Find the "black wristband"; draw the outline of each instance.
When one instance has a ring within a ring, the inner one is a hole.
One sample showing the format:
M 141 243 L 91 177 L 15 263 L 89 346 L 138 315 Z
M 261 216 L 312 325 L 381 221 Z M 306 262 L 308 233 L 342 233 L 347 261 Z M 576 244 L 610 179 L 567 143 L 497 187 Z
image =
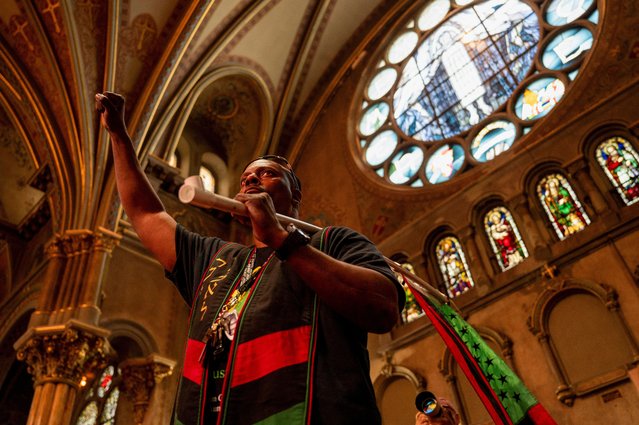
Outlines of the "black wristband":
M 291 223 L 287 227 L 288 235 L 282 244 L 279 248 L 275 250 L 275 254 L 281 261 L 285 261 L 291 254 L 301 247 L 309 244 L 311 239 L 308 235 L 301 230 L 296 227 Z

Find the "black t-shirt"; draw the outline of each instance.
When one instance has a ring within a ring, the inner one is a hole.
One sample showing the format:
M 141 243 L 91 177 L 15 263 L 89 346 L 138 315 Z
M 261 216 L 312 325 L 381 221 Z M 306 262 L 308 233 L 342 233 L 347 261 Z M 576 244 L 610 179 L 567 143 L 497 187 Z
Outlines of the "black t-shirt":
M 359 423 L 376 424 L 381 422 L 370 377 L 370 367 L 367 347 L 367 333 L 356 326 L 350 321 L 320 302 L 315 371 L 313 382 L 313 423 L 333 425 Z M 178 225 L 176 232 L 177 261 L 173 271 L 167 275 L 175 284 L 186 301 L 191 305 L 202 275 L 212 258 L 225 242 L 217 238 L 203 237 L 189 231 Z M 342 226 L 330 229 L 328 249 L 324 251 L 332 257 L 348 263 L 365 267 L 379 272 L 396 284 L 400 302 L 398 308 L 403 308 L 404 292 L 382 256 L 371 242 L 357 232 Z M 300 289 L 312 293 L 283 263 L 279 266 L 282 271 L 270 279 L 296 280 L 300 282 L 289 282 L 292 290 Z M 217 367 L 211 364 L 209 370 L 215 372 L 219 367 L 219 362 Z M 314 237 L 313 244 L 317 247 L 317 237 Z M 307 295 L 301 294 L 299 298 L 304 299 Z

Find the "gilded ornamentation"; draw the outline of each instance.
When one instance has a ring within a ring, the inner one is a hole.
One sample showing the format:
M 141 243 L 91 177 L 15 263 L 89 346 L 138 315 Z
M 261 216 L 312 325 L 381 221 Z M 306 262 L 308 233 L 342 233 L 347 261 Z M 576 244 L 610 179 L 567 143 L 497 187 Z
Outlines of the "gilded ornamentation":
M 41 334 L 37 329 L 27 342 L 17 349 L 17 358 L 27 363 L 29 373 L 33 375 L 36 385 L 49 381 L 58 382 L 63 382 L 78 388 L 82 378 L 87 372 L 101 370 L 107 365 L 110 347 L 105 337 L 67 326 L 63 328 L 57 328 L 52 331 L 43 327 Z
M 134 417 L 136 425 L 142 424 L 155 386 L 164 378 L 171 375 L 176 362 L 155 355 L 151 355 L 145 358 L 128 359 L 120 364 L 122 379 L 122 388 L 129 398 L 133 401 L 134 409 Z
M 90 252 L 91 250 L 111 252 L 120 241 L 121 235 L 101 227 L 95 232 L 85 229 L 70 230 L 63 234 L 58 236 L 49 242 L 46 248 L 46 252 L 49 257 L 73 256 Z

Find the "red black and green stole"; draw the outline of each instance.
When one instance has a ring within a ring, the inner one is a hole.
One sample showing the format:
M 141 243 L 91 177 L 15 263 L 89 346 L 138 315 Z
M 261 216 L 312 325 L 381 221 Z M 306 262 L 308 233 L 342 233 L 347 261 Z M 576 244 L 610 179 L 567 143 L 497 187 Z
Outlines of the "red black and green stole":
M 304 284 L 276 258 L 271 258 L 262 266 L 239 316 L 235 335 L 229 350 L 229 357 L 224 378 L 222 408 L 217 421 L 217 425 L 272 424 L 300 425 L 310 423 L 318 309 L 318 297 L 305 288 Z M 208 364 L 202 365 L 200 360 L 204 347 L 203 341 L 207 330 L 240 278 L 252 248 L 230 243 L 223 246 L 213 257 L 201 280 L 191 309 L 189 335 L 186 348 L 182 378 L 179 387 L 175 421 L 176 425 L 204 425 L 204 403 L 212 397 L 207 392 Z M 329 228 L 313 236 L 312 245 L 326 252 L 325 243 Z

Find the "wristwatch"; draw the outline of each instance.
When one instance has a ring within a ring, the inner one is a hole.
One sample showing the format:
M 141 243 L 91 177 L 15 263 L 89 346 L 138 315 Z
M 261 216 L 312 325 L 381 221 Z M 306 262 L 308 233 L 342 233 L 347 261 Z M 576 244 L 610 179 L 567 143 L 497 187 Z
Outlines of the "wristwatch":
M 301 247 L 309 244 L 311 240 L 310 236 L 305 233 L 301 230 L 297 228 L 294 224 L 290 223 L 287 227 L 288 235 L 282 244 L 279 248 L 275 250 L 275 254 L 281 261 L 285 261 L 291 254 Z

